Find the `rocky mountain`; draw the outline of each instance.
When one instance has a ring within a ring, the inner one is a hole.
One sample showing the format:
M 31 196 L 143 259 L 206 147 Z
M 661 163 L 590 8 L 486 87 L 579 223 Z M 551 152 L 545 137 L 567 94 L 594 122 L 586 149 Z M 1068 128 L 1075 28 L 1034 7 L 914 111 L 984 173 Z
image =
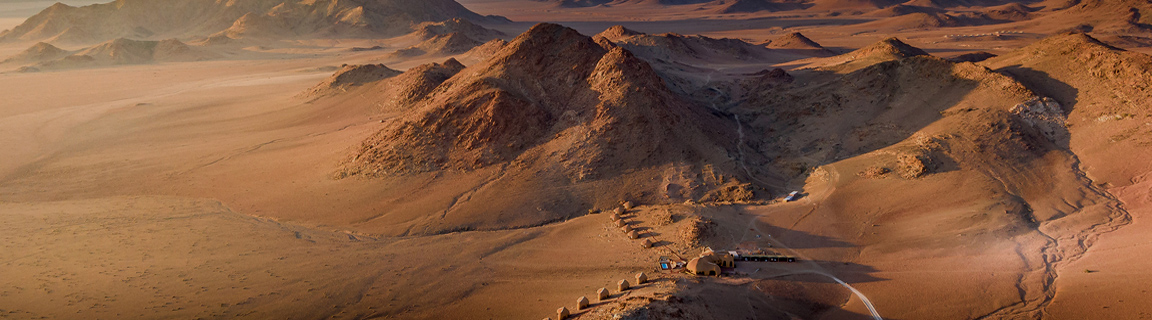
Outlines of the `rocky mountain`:
M 1090 165 L 1095 167 L 1098 178 L 1118 184 L 1128 182 L 1123 179 L 1145 168 L 1129 164 L 1139 163 L 1134 154 L 1123 151 L 1151 144 L 1149 132 L 1141 119 L 1148 117 L 1150 113 L 1144 102 L 1152 100 L 1152 59 L 1147 55 L 1116 48 L 1085 34 L 1069 33 L 1050 37 L 1023 48 L 981 62 L 981 64 L 1011 75 L 1036 91 L 1053 98 L 1063 106 L 1062 112 L 1067 114 L 1068 130 L 1073 136 L 1068 145 Z
M 714 12 L 723 14 L 764 12 L 771 12 L 795 10 L 801 10 L 812 6 L 812 4 L 805 1 L 778 1 L 766 0 L 717 0 L 709 3 L 719 7 Z
M 480 42 L 485 42 L 490 40 L 507 36 L 502 32 L 486 28 L 476 24 L 468 20 L 459 18 L 452 19 L 438 22 L 426 22 L 418 24 L 412 34 L 419 39 L 427 40 L 439 36 L 455 33 L 457 33 Z
M 382 64 L 371 64 L 367 65 L 344 65 L 331 76 L 308 91 L 306 95 L 313 96 L 317 96 L 347 91 L 352 88 L 394 77 L 403 73 L 403 72 L 392 69 Z
M 981 247 L 963 255 L 983 255 L 992 243 L 1040 240 L 1005 252 L 1025 252 L 1019 259 L 1028 271 L 1005 289 L 1014 298 L 1007 308 L 988 307 L 975 312 L 989 318 L 1031 318 L 1044 313 L 1055 290 L 1050 283 L 1081 271 L 1066 266 L 1080 259 L 1098 235 L 1129 223 L 1129 216 L 1101 186 L 1103 182 L 1132 183 L 1124 178 L 1149 169 L 1124 152 L 1146 142 L 1146 109 L 1131 102 L 1148 100 L 1149 57 L 1116 49 L 1082 35 L 1062 35 L 976 64 L 968 62 L 953 63 L 927 54 L 893 38 L 846 55 L 857 61 L 793 72 L 799 81 L 779 84 L 750 96 L 735 112 L 750 122 L 744 133 L 765 139 L 755 149 L 775 161 L 752 166 L 777 166 L 797 168 L 793 174 L 806 174 L 805 186 L 816 194 L 829 194 L 811 200 L 835 207 L 827 212 L 831 222 L 847 225 L 844 234 L 858 234 L 852 242 L 874 244 L 876 250 L 952 250 L 962 243 Z M 904 203 L 925 203 L 941 197 L 956 207 L 929 208 Z M 873 214 L 844 209 L 862 207 L 879 208 Z M 877 198 L 877 194 L 899 197 L 899 201 Z M 980 208 L 972 211 L 954 209 L 969 206 Z M 895 230 L 918 230 L 910 234 Z
M 467 202 L 459 201 L 447 210 L 449 219 L 420 219 L 417 229 L 490 228 L 511 223 L 529 225 L 584 213 L 587 207 L 609 206 L 624 197 L 634 201 L 656 203 L 694 199 L 750 200 L 760 188 L 741 181 L 750 181 L 731 159 L 735 136 L 728 119 L 671 93 L 649 64 L 622 47 L 604 46 L 570 28 L 541 23 L 514 39 L 489 58 L 457 72 L 446 72 L 447 80 L 423 77 L 445 67 L 433 64 L 375 84 L 375 93 L 390 87 L 393 93 L 377 101 L 398 101 L 396 92 L 410 92 L 394 107 L 410 111 L 362 143 L 336 176 L 392 180 L 428 175 L 487 176 L 482 188 L 469 193 Z M 635 185 L 632 181 L 651 181 L 665 181 L 659 185 Z M 521 190 L 516 193 L 493 193 L 489 190 Z
M 860 68 L 869 66 L 879 62 L 895 60 L 916 56 L 925 56 L 930 55 L 921 49 L 912 46 L 896 38 L 887 38 L 871 45 L 840 55 L 827 58 L 826 68 L 836 70 L 842 72 L 852 71 Z
M 58 3 L 29 18 L 23 23 L 0 36 L 0 41 L 37 41 L 87 43 L 101 42 L 116 38 L 157 39 L 180 37 L 219 35 L 235 39 L 246 37 L 311 37 L 334 36 L 352 37 L 375 36 L 396 36 L 412 32 L 414 25 L 428 21 L 441 21 L 458 18 L 481 22 L 507 21 L 503 18 L 482 16 L 468 10 L 453 0 L 410 1 L 392 0 L 377 1 L 357 0 L 284 1 L 278 0 L 241 0 L 227 1 L 205 0 L 118 0 L 111 3 L 74 7 Z
M 601 38 L 611 41 L 616 45 L 624 48 L 649 61 L 659 61 L 685 63 L 708 61 L 712 62 L 721 61 L 758 61 L 772 58 L 772 54 L 769 50 L 761 46 L 754 45 L 738 39 L 722 38 L 720 39 L 696 35 L 682 35 L 674 33 L 654 34 L 646 34 L 627 29 L 621 26 L 613 26 L 594 37 Z
M 580 7 L 589 7 L 605 5 L 639 4 L 648 5 L 674 5 L 693 4 L 706 3 L 714 0 L 537 0 L 540 1 L 553 3 L 559 7 L 573 8 Z
M 94 46 L 74 51 L 65 51 L 45 43 L 39 43 L 25 51 L 4 61 L 4 63 L 25 65 L 34 68 L 29 70 L 53 70 L 118 65 L 145 64 L 149 63 L 211 60 L 220 57 L 220 55 L 200 47 L 190 46 L 176 39 L 169 39 L 157 41 L 143 41 L 120 38 Z
M 823 46 L 798 32 L 792 32 L 771 40 L 763 46 L 770 49 L 790 51 L 813 56 L 828 56 L 836 54 Z
M 26 50 L 16 55 L 10 57 L 3 60 L 0 64 L 27 64 L 45 61 L 55 60 L 71 54 L 71 52 L 64 50 L 47 43 L 39 42 Z
M 1045 16 L 1041 19 L 1047 24 L 1065 26 L 1069 28 L 1077 28 L 1087 32 L 1093 32 L 1099 34 L 1146 34 L 1152 31 L 1152 4 L 1146 1 L 1130 0 L 1092 0 L 1069 2 L 1069 8 Z
M 791 0 L 538 0 L 536 1 L 550 2 L 561 8 L 573 8 L 603 6 L 632 5 L 668 6 L 683 5 L 696 5 L 702 8 L 708 8 L 709 12 L 722 14 L 745 13 L 767 11 L 771 12 L 803 9 L 813 6 L 809 1 Z
M 438 56 L 458 54 L 467 52 L 483 43 L 459 33 L 451 33 L 447 34 L 434 36 L 415 45 L 394 52 L 388 56 L 394 59 L 401 59 L 427 55 L 432 56 Z
M 457 18 L 439 22 L 427 22 L 416 26 L 416 30 L 410 34 L 413 38 L 423 40 L 419 43 L 397 51 L 389 56 L 395 59 L 401 59 L 419 56 L 441 56 L 465 53 L 489 41 L 505 37 L 504 33 L 486 28 L 472 23 L 467 20 Z
M 475 47 L 462 55 L 462 58 L 471 60 L 475 60 L 475 62 L 483 61 L 499 52 L 508 42 L 502 39 L 493 39 L 479 46 Z

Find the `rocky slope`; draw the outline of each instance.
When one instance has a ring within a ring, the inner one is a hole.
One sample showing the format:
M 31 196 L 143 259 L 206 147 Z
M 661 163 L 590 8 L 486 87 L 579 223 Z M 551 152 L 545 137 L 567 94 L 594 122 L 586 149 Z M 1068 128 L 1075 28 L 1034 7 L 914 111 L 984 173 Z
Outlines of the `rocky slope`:
M 1069 131 L 1074 135 L 1069 145 L 1097 170 L 1096 174 L 1099 179 L 1120 185 L 1128 183 L 1127 178 L 1143 172 L 1146 166 L 1133 166 L 1135 159 L 1117 161 L 1137 154 L 1123 152 L 1152 143 L 1141 120 L 1150 114 L 1145 102 L 1152 101 L 1152 89 L 1148 85 L 1152 79 L 1152 56 L 1113 47 L 1085 34 L 1071 33 L 1047 38 L 1024 48 L 985 61 L 980 63 L 1011 75 L 1035 90 L 1055 99 L 1063 105 L 1068 116 Z
M 427 21 L 442 21 L 455 18 L 484 22 L 502 21 L 500 17 L 485 17 L 472 12 L 452 0 L 408 1 L 323 0 L 317 1 L 246 0 L 228 1 L 203 0 L 175 1 L 118 0 L 112 3 L 73 7 L 63 4 L 56 4 L 29 18 L 25 22 L 0 36 L 0 41 L 36 41 L 86 43 L 95 43 L 123 37 L 143 39 L 217 35 L 234 39 L 246 37 L 279 37 L 358 36 L 397 36 L 413 31 L 413 25 Z
M 758 188 L 743 182 L 749 179 L 738 173 L 729 155 L 734 134 L 726 119 L 671 93 L 650 66 L 624 48 L 598 45 L 593 39 L 559 25 L 539 24 L 513 40 L 488 59 L 460 71 L 442 83 L 398 81 L 409 74 L 428 74 L 414 71 L 380 83 L 380 88 L 423 88 L 395 106 L 411 111 L 367 140 L 354 153 L 337 176 L 391 179 L 428 175 L 484 176 L 496 170 L 500 172 L 466 194 L 468 201 L 455 201 L 442 220 L 431 216 L 418 222 L 418 229 L 485 229 L 511 225 L 530 225 L 585 213 L 587 208 L 609 206 L 622 198 L 649 204 L 689 199 L 750 200 Z
M 968 62 L 954 63 L 925 54 L 920 50 L 891 39 L 848 54 L 854 62 L 795 72 L 800 81 L 784 82 L 756 92 L 735 112 L 751 123 L 744 132 L 763 139 L 755 150 L 775 161 L 749 165 L 794 168 L 793 174 L 807 175 L 804 188 L 817 194 L 812 201 L 820 204 L 812 215 L 847 224 L 834 227 L 847 240 L 878 256 L 857 260 L 861 264 L 885 266 L 884 254 L 909 254 L 946 248 L 950 252 L 927 254 L 935 258 L 985 255 L 999 244 L 1008 244 L 1019 258 L 1019 276 L 1012 284 L 934 293 L 949 299 L 1000 292 L 1013 299 L 1000 306 L 958 306 L 956 319 L 1037 317 L 1054 300 L 1054 285 L 1068 264 L 1078 260 L 1101 233 L 1111 232 L 1131 221 L 1118 202 L 1081 171 L 1080 159 L 1096 157 L 1077 147 L 1079 139 L 1101 136 L 1075 124 L 1076 110 L 1066 117 L 1069 106 L 1083 104 L 1065 95 L 1078 92 L 1064 88 L 1059 96 L 1042 74 L 1013 68 L 1018 63 L 1049 68 L 1066 64 L 1068 77 L 1081 63 L 1071 63 L 1068 58 L 1084 59 L 1090 71 L 1079 74 L 1108 74 L 1133 82 L 1146 76 L 1147 59 L 1108 47 L 1080 36 L 1064 36 L 1045 40 L 1032 47 L 984 63 L 1008 66 L 998 71 Z M 977 206 L 977 216 L 963 210 L 896 204 L 889 199 L 873 199 L 878 193 L 899 196 L 899 203 L 927 203 L 942 195 L 957 206 Z M 921 311 L 890 306 L 887 311 L 897 317 L 922 318 Z M 1073 85 L 1085 89 L 1105 87 L 1096 79 L 1083 76 Z M 842 208 L 877 208 L 875 212 L 844 212 L 832 208 L 822 214 L 823 206 Z M 1144 89 L 1125 87 L 1127 96 L 1137 96 Z M 955 249 L 976 247 L 972 253 Z
M 871 45 L 840 55 L 823 59 L 824 68 L 841 72 L 849 72 L 881 62 L 901 59 L 916 56 L 925 56 L 929 54 L 921 49 L 920 49 L 907 44 L 896 38 L 888 38 Z
M 456 18 L 438 22 L 428 22 L 422 23 L 416 26 L 412 34 L 419 39 L 426 40 L 439 36 L 456 33 L 477 41 L 484 42 L 497 38 L 507 36 L 502 32 L 486 28 L 476 24 L 466 19 Z
M 347 91 L 353 88 L 376 82 L 402 74 L 403 72 L 392 69 L 382 64 L 370 64 L 368 65 L 344 65 L 331 76 L 305 93 L 308 96 L 319 96 Z
M 595 36 L 597 38 L 604 38 L 624 48 L 649 61 L 655 61 L 662 60 L 666 62 L 690 63 L 728 61 L 756 61 L 770 59 L 773 55 L 766 48 L 754 45 L 738 39 L 723 38 L 719 39 L 702 36 L 689 36 L 672 33 L 658 34 L 646 34 L 626 29 L 621 26 L 614 26 Z
M 770 49 L 780 50 L 799 53 L 804 55 L 817 56 L 830 56 L 836 54 L 818 43 L 798 32 L 792 32 L 769 41 L 765 46 Z
M 60 59 L 72 53 L 47 43 L 40 42 L 16 55 L 4 59 L 0 64 L 29 64 Z
M 53 70 L 118 65 L 144 64 L 162 62 L 177 62 L 210 60 L 220 57 L 220 55 L 200 47 L 190 46 L 176 39 L 169 39 L 158 41 L 143 41 L 120 38 L 98 45 L 71 52 L 62 50 L 45 43 L 39 43 L 25 51 L 4 61 L 8 64 L 30 66 L 32 70 Z
M 717 0 L 710 3 L 718 7 L 712 11 L 722 14 L 747 13 L 764 12 L 771 12 L 795 10 L 801 10 L 813 6 L 805 1 L 769 0 Z
M 483 44 L 483 42 L 478 41 L 459 33 L 451 33 L 447 34 L 434 36 L 415 45 L 402 49 L 396 51 L 388 56 L 393 59 L 403 59 L 421 56 L 439 56 L 459 54 L 467 52 L 474 48 Z

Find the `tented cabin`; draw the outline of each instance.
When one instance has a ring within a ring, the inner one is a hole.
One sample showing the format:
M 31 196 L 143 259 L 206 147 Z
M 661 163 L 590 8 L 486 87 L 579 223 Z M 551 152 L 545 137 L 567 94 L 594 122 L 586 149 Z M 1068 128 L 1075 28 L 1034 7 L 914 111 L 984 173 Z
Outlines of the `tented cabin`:
M 735 258 L 730 254 L 726 252 L 720 253 L 714 251 L 710 249 L 708 249 L 700 255 L 700 258 L 724 268 L 735 268 Z
M 654 244 L 654 243 L 651 239 L 647 238 L 645 238 L 641 244 L 642 248 L 651 248 Z
M 718 276 L 721 274 L 721 270 L 720 266 L 701 257 L 697 257 L 689 261 L 686 267 L 689 272 L 696 275 L 711 276 Z

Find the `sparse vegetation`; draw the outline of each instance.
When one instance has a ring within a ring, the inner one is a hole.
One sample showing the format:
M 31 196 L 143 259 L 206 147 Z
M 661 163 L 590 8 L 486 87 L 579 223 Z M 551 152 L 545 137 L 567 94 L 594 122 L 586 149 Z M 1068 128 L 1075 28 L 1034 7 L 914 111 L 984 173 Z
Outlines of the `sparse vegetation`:
M 924 155 L 915 153 L 902 153 L 897 156 L 897 161 L 898 165 L 897 169 L 900 176 L 906 179 L 914 179 L 923 176 L 927 171 L 927 166 L 924 160 Z
M 874 179 L 883 177 L 887 174 L 891 172 L 891 170 L 885 167 L 871 166 L 857 174 L 860 176 L 866 178 Z
M 678 234 L 682 243 L 691 246 L 696 246 L 700 245 L 703 239 L 702 238 L 711 234 L 712 228 L 715 224 L 714 222 L 706 218 L 698 216 L 692 216 L 685 221 L 684 225 L 680 227 Z
M 679 215 L 675 214 L 668 210 L 661 210 L 656 213 L 654 221 L 656 225 L 661 226 L 665 226 L 670 225 L 679 221 L 680 217 Z
M 127 0 L 82 8 L 59 4 L 0 36 L 0 60 L 0 88 L 8 88 L 0 182 L 0 223 L 9 257 L 0 291 L 0 313 L 14 318 L 221 317 L 304 318 L 329 317 L 662 319 L 829 318 L 873 309 L 868 294 L 888 319 L 989 318 L 1136 318 L 1131 314 L 1105 314 L 1139 305 L 1114 303 L 1137 295 L 1152 282 L 1136 276 L 1152 249 L 1124 242 L 1141 241 L 1146 203 L 1152 123 L 1148 123 L 1152 70 L 1149 4 L 1136 0 L 1109 0 L 1072 6 L 1067 11 L 1111 7 L 1134 11 L 1075 13 L 1117 21 L 1061 21 L 1059 6 L 1014 4 L 983 11 L 984 3 L 936 1 L 881 5 L 874 1 L 650 0 L 482 0 L 485 13 L 500 14 L 512 3 L 536 6 L 595 5 L 580 9 L 506 10 L 519 22 L 556 17 L 582 27 L 580 31 L 554 24 L 503 23 L 501 17 L 473 14 L 453 0 L 335 0 L 270 2 L 259 0 Z M 716 252 L 796 254 L 812 261 L 788 265 L 740 261 L 720 279 L 680 273 L 706 246 Z M 588 17 L 609 19 L 644 12 L 643 33 L 616 27 L 590 38 Z M 1038 35 L 1080 22 L 1095 26 L 1102 42 L 1087 35 L 1056 35 L 1019 50 Z M 658 270 L 626 291 L 588 295 L 635 272 Z M 941 56 L 994 48 L 999 57 L 980 52 L 951 62 Z M 1083 270 L 1080 281 L 1065 267 L 1084 264 L 1108 267 Z M 827 48 L 795 32 L 801 29 L 836 46 Z M 749 22 L 763 17 L 787 19 L 786 24 Z M 848 53 L 877 36 L 888 40 Z M 731 40 L 666 31 L 705 32 Z M 332 76 L 303 94 L 291 96 L 328 75 Z M 504 35 L 473 22 L 517 33 Z
M 731 183 L 719 187 L 707 193 L 701 200 L 705 202 L 742 202 L 749 201 L 755 198 L 755 194 L 753 191 L 754 186 L 749 183 Z

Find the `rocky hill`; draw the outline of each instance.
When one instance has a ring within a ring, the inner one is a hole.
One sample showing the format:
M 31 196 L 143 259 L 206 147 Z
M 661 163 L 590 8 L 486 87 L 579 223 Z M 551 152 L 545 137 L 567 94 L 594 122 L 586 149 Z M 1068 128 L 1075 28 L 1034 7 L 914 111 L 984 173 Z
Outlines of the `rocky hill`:
M 834 55 L 834 52 L 823 47 L 823 46 L 798 32 L 792 32 L 769 41 L 765 46 L 770 49 L 782 50 L 799 53 L 812 56 L 827 56 Z
M 722 14 L 766 12 L 771 12 L 795 10 L 801 10 L 812 6 L 812 4 L 802 1 L 793 1 L 779 0 L 775 1 L 769 0 L 718 0 L 710 2 L 718 7 L 714 12 Z
M 603 46 L 567 27 L 540 23 L 507 44 L 490 58 L 456 73 L 444 82 L 403 80 L 429 73 L 413 70 L 379 84 L 385 87 L 418 88 L 427 95 L 411 94 L 399 107 L 410 112 L 363 142 L 337 176 L 394 179 L 431 174 L 486 175 L 497 169 L 500 173 L 469 194 L 470 202 L 458 202 L 447 211 L 450 218 L 415 221 L 421 229 L 488 228 L 511 225 L 529 225 L 584 213 L 588 207 L 607 206 L 625 198 L 646 203 L 703 199 L 750 200 L 757 187 L 748 184 L 728 155 L 735 139 L 729 121 L 670 92 L 649 64 L 620 47 Z M 652 179 L 663 180 L 676 186 L 641 184 Z M 670 177 L 668 171 L 680 172 Z
M 26 70 L 54 70 L 119 65 L 144 64 L 162 62 L 176 62 L 209 60 L 219 58 L 218 54 L 200 47 L 190 46 L 176 39 L 169 39 L 157 41 L 145 41 L 120 38 L 97 45 L 72 52 L 65 51 L 45 43 L 39 43 L 23 52 L 4 61 L 7 64 L 30 66 L 35 69 Z
M 758 12 L 763 11 L 774 11 L 797 10 L 811 7 L 810 1 L 784 0 L 537 0 L 539 1 L 550 2 L 561 8 L 573 8 L 603 6 L 632 5 L 639 6 L 663 6 L 694 5 L 704 8 L 709 8 L 709 12 L 725 14 Z
M 841 72 L 848 72 L 880 62 L 895 60 L 916 56 L 925 56 L 929 54 L 921 49 L 912 46 L 896 38 L 887 38 L 871 45 L 843 54 L 837 56 L 826 58 L 823 63 L 825 69 L 834 70 Z
M 590 7 L 604 5 L 640 4 L 641 5 L 674 5 L 693 4 L 706 3 L 714 0 L 539 0 L 541 1 L 553 3 L 558 7 L 565 8 Z
M 331 76 L 305 93 L 305 95 L 312 96 L 319 96 L 347 91 L 352 88 L 394 77 L 403 73 L 403 72 L 392 69 L 382 64 L 370 64 L 366 65 L 344 65 Z
M 723 61 L 731 62 L 738 61 L 758 61 L 769 60 L 773 58 L 771 51 L 764 47 L 751 44 L 740 39 L 720 38 L 720 39 L 696 35 L 682 35 L 674 33 L 654 34 L 646 34 L 627 29 L 621 26 L 613 26 L 595 36 L 595 38 L 603 38 L 634 53 L 638 56 L 651 62 L 658 62 L 697 63 L 706 62 L 711 63 Z
M 71 54 L 71 52 L 64 50 L 47 43 L 39 42 L 26 50 L 16 55 L 10 57 L 3 60 L 0 64 L 29 64 L 59 59 Z
M 196 36 L 223 35 L 233 39 L 248 37 L 316 37 L 337 35 L 347 37 L 384 36 L 397 36 L 411 32 L 415 24 L 427 21 L 441 21 L 458 18 L 481 22 L 506 21 L 502 18 L 482 16 L 472 12 L 452 0 L 409 1 L 391 0 L 379 1 L 351 0 L 290 1 L 252 0 L 218 1 L 212 0 L 119 0 L 110 3 L 76 7 L 58 3 L 29 18 L 23 23 L 0 36 L 0 41 L 40 41 L 80 43 L 96 43 L 118 38 L 155 39 Z
M 1011 75 L 1035 90 L 1053 98 L 1063 105 L 1067 114 L 1069 130 L 1074 136 L 1068 145 L 1097 169 L 1098 178 L 1118 184 L 1126 182 L 1123 177 L 1145 170 L 1143 166 L 1130 165 L 1139 154 L 1126 152 L 1152 143 L 1143 120 L 1151 114 L 1146 106 L 1146 101 L 1152 101 L 1152 57 L 1139 53 L 1127 51 L 1111 46 L 1085 34 L 1071 33 L 1050 37 L 1023 48 L 980 63 Z
M 502 48 L 508 44 L 508 42 L 502 39 L 494 39 L 485 43 L 470 50 L 461 56 L 461 58 L 470 61 L 469 64 L 477 63 L 481 61 L 485 60 L 499 52 Z
M 398 50 L 389 55 L 390 58 L 397 59 L 402 59 L 420 56 L 439 56 L 459 54 L 467 52 L 474 48 L 483 44 L 483 42 L 478 41 L 459 33 L 448 33 L 450 34 L 437 35 L 430 38 L 410 47 Z
M 476 24 L 468 20 L 459 18 L 452 19 L 438 22 L 425 22 L 417 25 L 412 34 L 419 39 L 426 40 L 439 36 L 456 33 L 481 42 L 485 42 L 490 40 L 507 36 L 502 32 L 486 28 Z

